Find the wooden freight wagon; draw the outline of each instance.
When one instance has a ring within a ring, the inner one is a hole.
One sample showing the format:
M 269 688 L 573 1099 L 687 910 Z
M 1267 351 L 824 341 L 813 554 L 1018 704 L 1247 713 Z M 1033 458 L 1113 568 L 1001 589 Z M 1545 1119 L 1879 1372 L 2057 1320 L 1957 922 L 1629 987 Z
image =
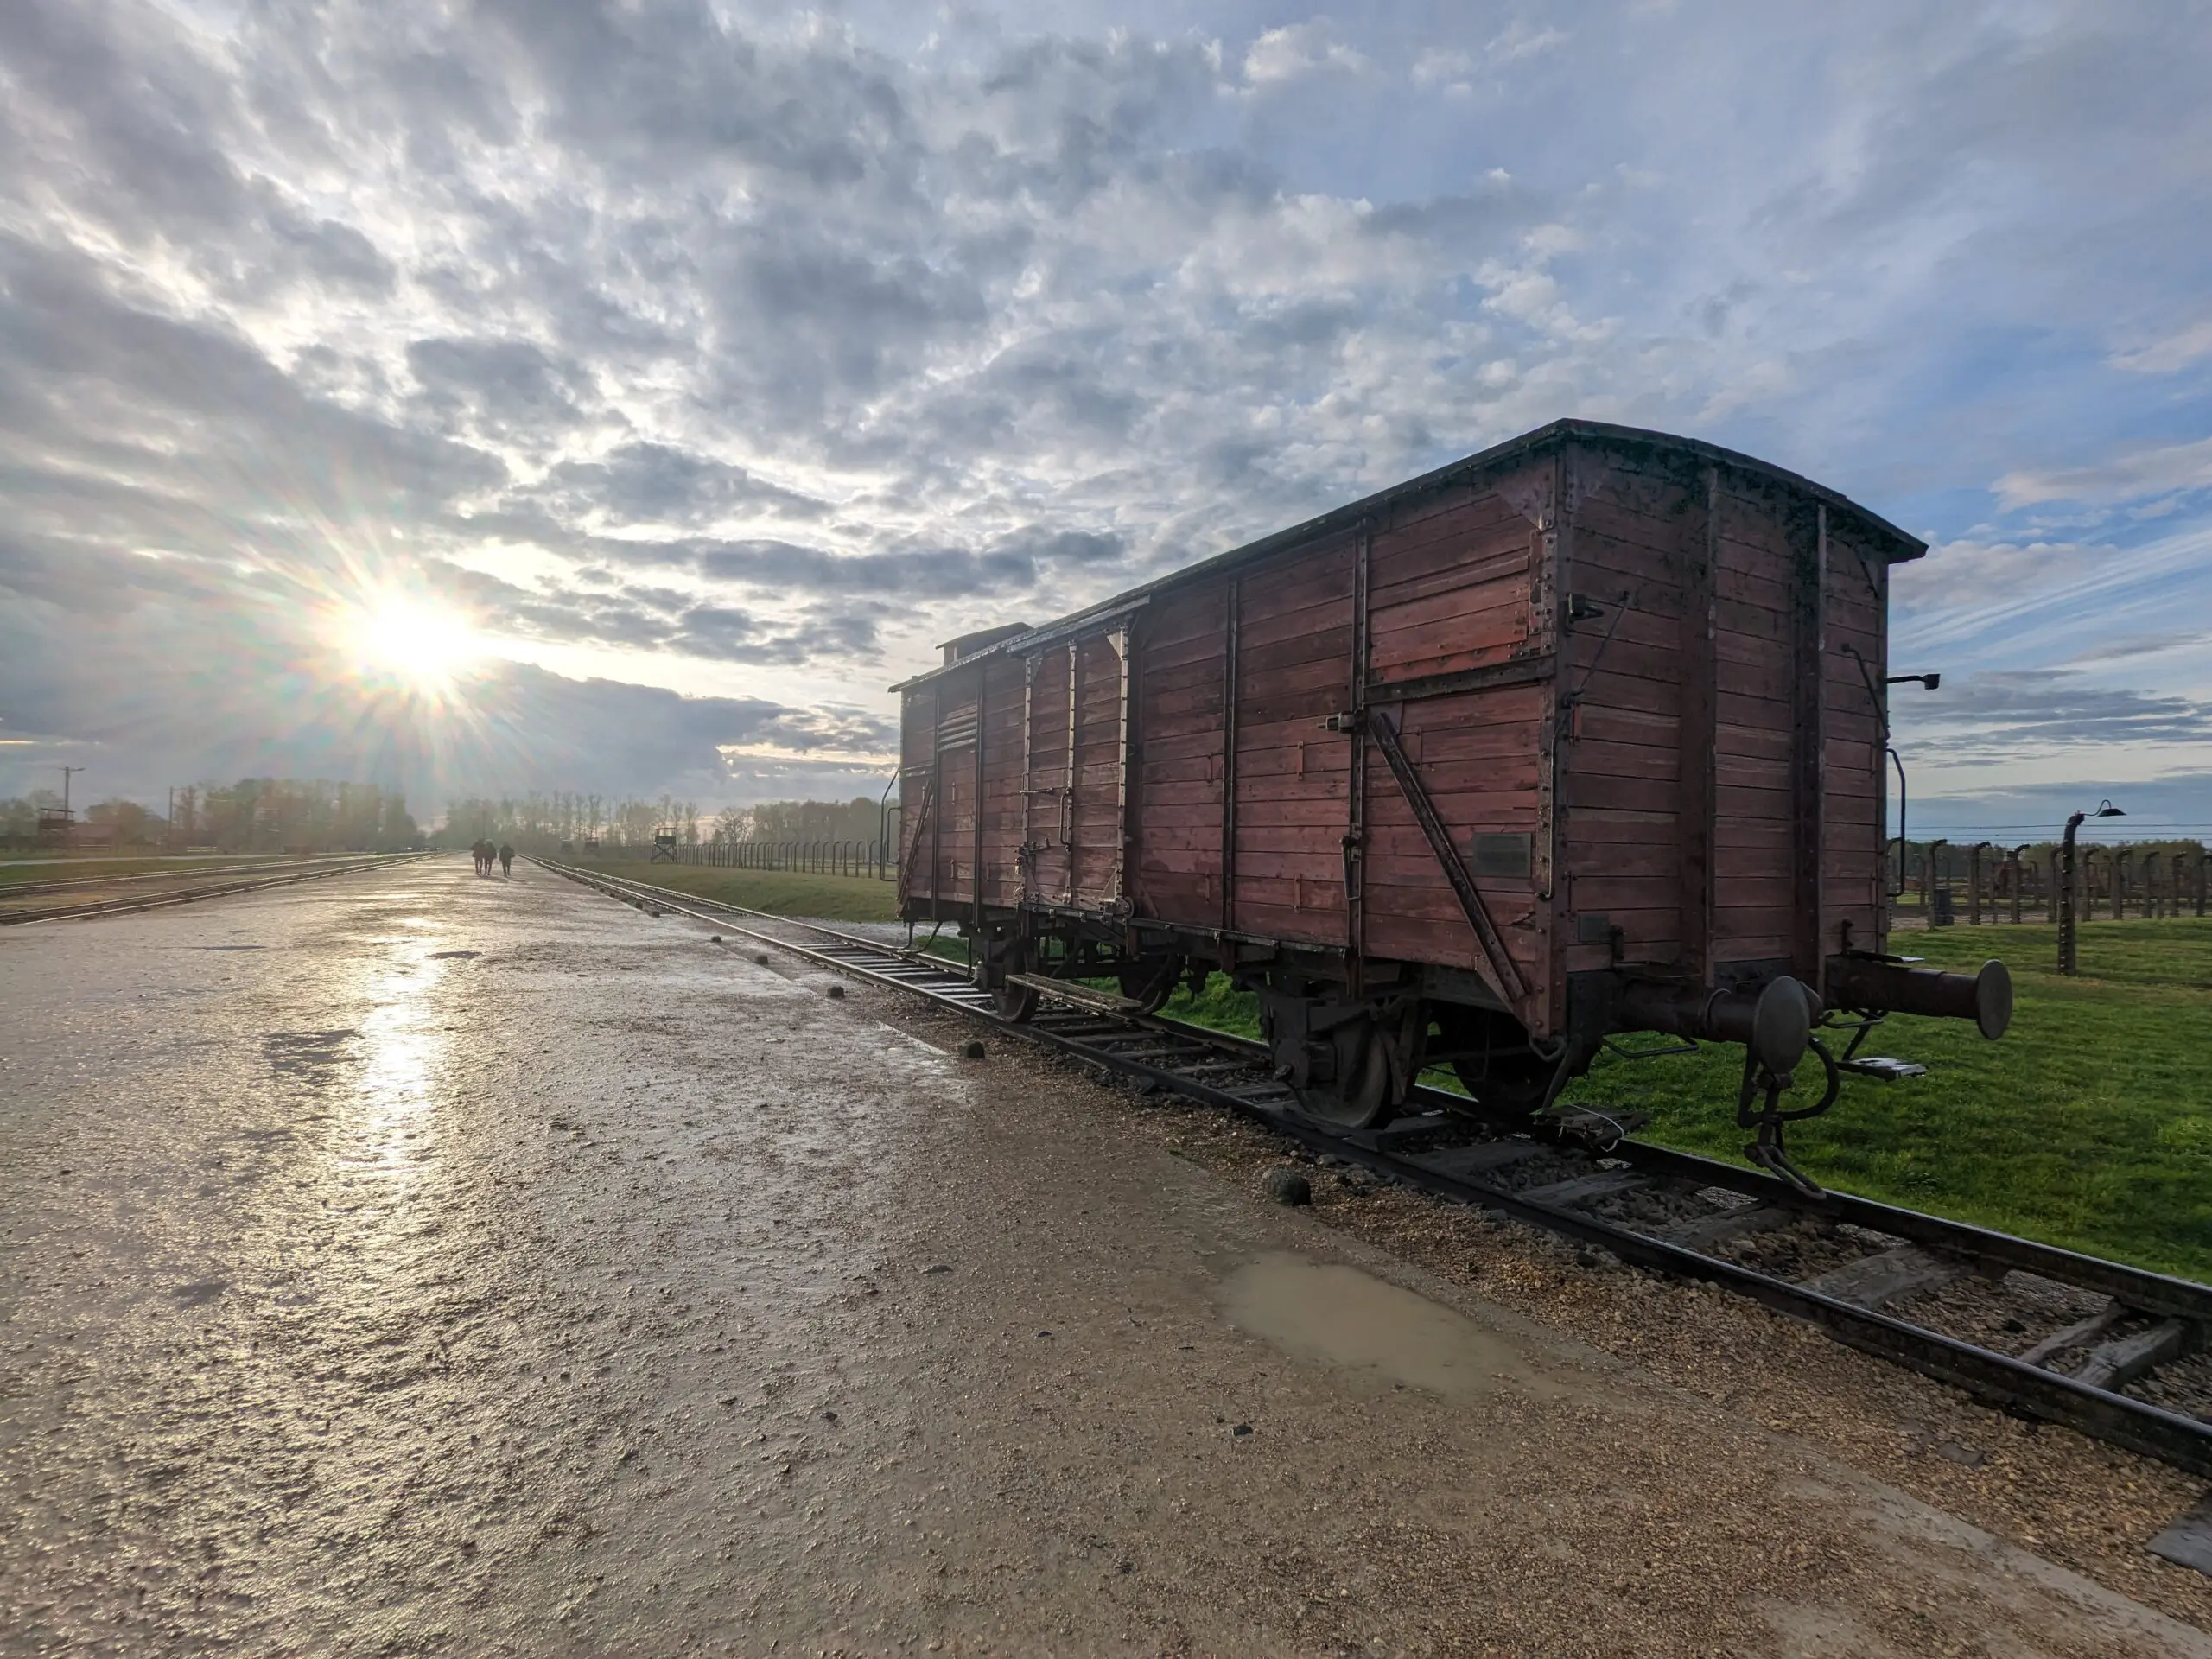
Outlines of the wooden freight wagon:
M 2001 1031 L 2010 994 L 1995 963 L 1977 978 L 1916 972 L 1885 956 L 1885 644 L 1890 569 L 1924 544 L 1834 493 L 1752 458 L 1656 432 L 1563 421 L 1049 624 L 972 633 L 945 646 L 944 665 L 903 685 L 901 906 L 911 922 L 957 925 L 975 942 L 978 977 L 1020 1019 L 1052 979 L 1117 976 L 1127 995 L 1156 1006 L 1182 975 L 1221 969 L 1258 992 L 1279 1074 L 1308 1112 L 1341 1125 L 1387 1118 L 1424 1065 L 1447 1063 L 1494 1114 L 1541 1109 L 1616 1031 L 1651 1030 L 1750 1044 L 1745 1084 L 1786 1080 L 1816 1020 L 1898 1007 L 1970 1015 Z

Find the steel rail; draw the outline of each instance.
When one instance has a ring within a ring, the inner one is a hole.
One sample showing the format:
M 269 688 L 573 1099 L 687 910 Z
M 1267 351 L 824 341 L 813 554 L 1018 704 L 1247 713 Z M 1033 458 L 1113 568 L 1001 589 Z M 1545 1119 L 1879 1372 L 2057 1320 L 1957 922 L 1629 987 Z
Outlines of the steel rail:
M 633 904 L 687 916 L 861 978 L 918 994 L 1094 1065 L 1250 1118 L 1300 1143 L 1416 1189 L 1514 1217 L 1653 1271 L 1709 1281 L 1819 1327 L 1836 1340 L 1952 1385 L 1998 1407 L 2058 1425 L 2198 1475 L 2212 1477 L 2212 1424 L 1913 1325 L 1907 1320 L 1564 1205 L 1525 1198 L 1504 1186 L 1436 1168 L 1387 1146 L 1406 1132 L 1337 1132 L 1299 1116 L 1288 1088 L 1272 1078 L 1260 1044 L 1159 1017 L 1137 1020 L 1087 1013 L 1044 1014 L 1020 1025 L 1001 1019 L 990 995 L 970 984 L 957 964 L 835 928 L 541 859 L 547 869 Z M 2005 1269 L 2015 1268 L 2111 1296 L 2130 1311 L 2212 1320 L 2212 1287 L 1845 1194 L 1809 1200 L 1770 1176 L 1625 1138 L 1602 1154 L 1658 1178 L 1727 1190 Z M 827 950 L 724 919 L 734 914 L 836 942 Z M 1423 1087 L 1414 1096 L 1419 1106 L 1465 1109 L 1464 1098 Z M 1228 1071 L 1242 1079 L 1198 1074 Z
M 249 862 L 230 862 L 216 859 L 200 860 L 199 868 L 175 868 L 102 875 L 83 875 L 60 880 L 0 884 L 0 902 L 14 898 L 137 882 L 171 880 L 212 875 L 232 876 L 276 868 L 295 868 L 306 861 L 296 856 L 281 859 L 265 858 Z M 322 862 L 340 855 L 326 855 L 312 861 Z
M 52 907 L 15 914 L 0 912 L 0 927 L 60 920 L 85 919 L 162 908 L 204 899 L 332 877 L 416 861 L 429 854 L 391 855 L 279 876 L 244 882 L 224 883 L 140 898 L 130 897 L 112 901 Z

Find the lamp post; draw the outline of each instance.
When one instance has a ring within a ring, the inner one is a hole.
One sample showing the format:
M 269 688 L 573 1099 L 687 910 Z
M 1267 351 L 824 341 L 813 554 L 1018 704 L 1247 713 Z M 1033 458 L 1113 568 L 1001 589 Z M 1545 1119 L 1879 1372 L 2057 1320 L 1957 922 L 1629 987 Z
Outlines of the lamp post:
M 2077 974 L 2077 931 L 2075 912 L 2076 864 L 2076 836 L 2081 824 L 2089 817 L 2102 818 L 2126 815 L 2107 798 L 2093 812 L 2076 811 L 2068 818 L 2062 842 L 2057 899 L 2059 912 L 2058 963 L 2061 975 L 2073 976 Z
M 1871 665 L 1848 640 L 1840 648 L 1857 665 L 1879 721 L 1884 759 L 1896 766 L 1899 791 L 1899 814 L 1897 823 L 1897 872 L 1896 887 L 1887 891 L 1881 932 L 1887 929 L 1886 914 L 1891 904 L 1904 893 L 1909 846 L 1907 816 L 1907 785 L 1904 761 L 1891 741 L 1891 730 L 1886 694 L 1888 686 L 1914 683 L 1932 692 L 1941 687 L 1941 672 L 1885 676 L 1878 684 Z M 1886 785 L 1886 767 L 1877 764 Z M 1885 861 L 1888 858 L 1885 839 Z

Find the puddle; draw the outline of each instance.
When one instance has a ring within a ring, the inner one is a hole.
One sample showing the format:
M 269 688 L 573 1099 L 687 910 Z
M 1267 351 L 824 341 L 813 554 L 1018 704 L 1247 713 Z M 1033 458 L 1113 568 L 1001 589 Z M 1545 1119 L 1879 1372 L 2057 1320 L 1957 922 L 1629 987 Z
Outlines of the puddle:
M 1293 1356 L 1457 1399 L 1478 1397 L 1510 1384 L 1524 1393 L 1554 1395 L 1560 1389 L 1539 1374 L 1517 1345 L 1451 1308 L 1351 1266 L 1314 1262 L 1290 1253 L 1262 1256 L 1233 1274 L 1224 1287 L 1223 1303 L 1229 1322 Z

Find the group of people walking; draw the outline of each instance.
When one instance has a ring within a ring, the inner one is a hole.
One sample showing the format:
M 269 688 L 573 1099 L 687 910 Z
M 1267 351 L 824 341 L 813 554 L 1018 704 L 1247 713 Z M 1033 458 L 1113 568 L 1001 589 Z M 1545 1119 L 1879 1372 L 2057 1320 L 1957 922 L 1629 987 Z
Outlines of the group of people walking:
M 510 875 L 515 850 L 510 843 L 495 845 L 487 839 L 482 839 L 473 844 L 471 850 L 476 874 L 487 877 L 492 872 L 492 865 L 496 860 L 503 877 Z

